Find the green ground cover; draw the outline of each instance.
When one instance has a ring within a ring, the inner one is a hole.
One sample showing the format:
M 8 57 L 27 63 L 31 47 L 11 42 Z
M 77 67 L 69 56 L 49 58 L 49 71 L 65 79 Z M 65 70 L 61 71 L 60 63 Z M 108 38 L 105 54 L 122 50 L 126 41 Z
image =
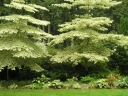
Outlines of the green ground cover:
M 49 90 L 51 89 L 45 90 L 20 90 L 16 89 L 18 90 L 0 90 L 0 96 L 128 96 L 128 89 L 94 89 L 90 90 L 92 89 L 88 90 L 69 90 L 71 89 L 67 90 L 51 90 L 53 89 Z

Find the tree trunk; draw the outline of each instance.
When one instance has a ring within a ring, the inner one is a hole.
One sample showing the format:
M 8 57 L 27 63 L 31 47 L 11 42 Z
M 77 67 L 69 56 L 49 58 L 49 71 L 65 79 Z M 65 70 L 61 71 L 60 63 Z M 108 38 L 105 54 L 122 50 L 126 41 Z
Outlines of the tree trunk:
M 4 0 L 0 0 L 0 6 L 4 5 Z
M 6 70 L 6 79 L 8 82 L 9 78 L 9 70 L 7 65 Z
M 48 32 L 50 35 L 50 23 L 48 26 Z M 48 38 L 48 44 L 50 42 L 50 38 Z

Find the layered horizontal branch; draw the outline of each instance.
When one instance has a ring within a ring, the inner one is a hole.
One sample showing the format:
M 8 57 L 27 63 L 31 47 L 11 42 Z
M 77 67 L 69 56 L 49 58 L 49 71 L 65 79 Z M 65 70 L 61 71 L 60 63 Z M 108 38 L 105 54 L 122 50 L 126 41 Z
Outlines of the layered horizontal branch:
M 83 61 L 93 62 L 95 64 L 99 62 L 104 62 L 108 61 L 108 57 L 106 56 L 102 56 L 101 54 L 91 53 L 85 53 L 87 52 L 81 53 L 66 51 L 61 51 L 63 52 L 58 52 L 56 55 L 51 58 L 51 62 L 52 61 L 56 63 L 67 63 L 67 62 L 72 64 L 75 65 L 82 63 L 83 63 Z
M 1 28 L 0 26 L 0 37 L 5 37 L 6 35 L 10 35 L 14 34 L 21 33 L 25 35 L 31 35 L 35 38 L 37 39 L 38 37 L 39 40 L 43 38 L 54 38 L 54 36 L 52 36 L 52 35 L 45 32 L 39 28 L 37 28 L 33 26 L 24 24 L 24 22 L 22 23 L 23 22 L 18 23 L 10 22 L 8 23 L 0 24 Z
M 28 15 L 21 15 L 13 14 L 15 15 L 4 16 L 0 16 L 0 20 L 3 20 L 12 21 L 16 23 L 20 23 L 20 21 L 25 23 L 27 24 L 27 22 L 29 22 L 33 24 L 40 25 L 45 25 L 45 26 L 49 24 L 50 24 L 50 22 L 42 20 L 36 19 L 35 18 Z M 23 20 L 24 20 L 25 21 L 23 21 Z
M 28 67 L 33 70 L 38 71 L 42 71 L 42 68 L 37 64 L 38 62 L 36 61 L 40 61 L 36 58 L 35 59 L 33 58 L 34 59 L 29 58 L 25 59 L 26 58 L 16 58 L 12 56 L 11 52 L 7 51 L 0 51 L 0 59 L 1 57 L 0 62 L 0 71 L 4 69 L 2 68 L 5 68 L 7 65 L 9 69 L 15 70 L 16 67 L 21 68 L 21 66 L 25 66 Z
M 38 45 L 37 47 L 38 44 L 34 44 L 34 43 L 24 36 L 20 34 L 16 35 L 18 34 L 14 35 L 14 34 L 9 36 L 1 38 L 0 39 L 0 46 L 1 44 L 0 49 L 0 51 L 6 50 L 7 52 L 7 50 L 12 52 L 13 57 L 24 58 L 38 58 L 43 57 L 47 55 L 47 51 L 45 45 L 41 44 L 43 45 L 41 49 Z
M 110 25 L 112 22 L 113 21 L 108 18 L 104 17 L 97 17 L 91 18 L 93 17 L 87 18 L 86 17 L 86 16 L 82 18 L 77 18 L 73 20 L 71 21 L 73 22 L 68 22 L 64 24 L 61 24 L 60 27 L 62 27 L 58 30 L 61 32 L 66 32 L 72 30 L 79 30 L 84 29 L 82 30 L 86 29 L 84 30 L 88 29 L 91 29 L 99 31 L 105 31 L 108 29 L 104 26 L 110 26 Z
M 111 0 L 63 0 L 69 3 L 55 4 L 54 5 L 59 7 L 71 9 L 73 6 L 79 6 L 79 8 L 86 9 L 91 9 L 96 8 L 107 9 L 114 5 L 117 5 L 121 3 L 122 2 L 118 2 Z M 71 4 L 69 4 L 70 1 Z
M 32 12 L 34 13 L 40 11 L 37 9 L 45 10 L 46 11 L 50 11 L 45 7 L 44 7 L 34 4 L 25 4 L 25 0 L 19 1 L 21 0 L 14 0 L 9 4 L 5 4 L 6 8 L 7 7 L 13 8 L 21 10 L 24 9 L 25 11 Z

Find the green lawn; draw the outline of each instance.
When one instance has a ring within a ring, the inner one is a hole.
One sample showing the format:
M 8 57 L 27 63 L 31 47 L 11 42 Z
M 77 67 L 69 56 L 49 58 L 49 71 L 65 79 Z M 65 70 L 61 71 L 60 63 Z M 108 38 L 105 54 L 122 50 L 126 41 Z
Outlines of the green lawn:
M 109 90 L 105 89 L 99 90 L 100 89 L 92 90 L 20 90 L 16 89 L 18 90 L 0 90 L 0 96 L 128 96 L 128 89 L 107 89 Z

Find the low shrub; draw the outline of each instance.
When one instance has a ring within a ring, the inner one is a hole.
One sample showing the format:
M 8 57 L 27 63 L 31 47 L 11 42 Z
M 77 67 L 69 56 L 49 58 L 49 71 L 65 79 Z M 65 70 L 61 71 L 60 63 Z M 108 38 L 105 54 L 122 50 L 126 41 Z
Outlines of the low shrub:
M 81 87 L 81 85 L 77 82 L 73 84 L 72 87 L 74 89 L 80 89 Z
M 48 84 L 50 85 L 50 88 L 59 89 L 63 87 L 63 82 L 62 82 L 59 80 L 54 80 L 50 83 L 52 84 Z
M 83 83 L 86 83 L 87 84 L 93 81 L 95 79 L 89 76 L 84 76 L 86 77 L 82 77 L 80 81 Z
M 107 79 L 100 79 L 94 82 L 94 87 L 97 88 L 101 88 L 99 89 L 106 88 L 104 89 L 110 88 L 110 87 L 107 82 Z
M 67 79 L 65 83 L 64 82 L 64 86 L 68 89 L 80 89 L 81 87 L 81 86 L 77 78 L 76 77 L 72 77 L 72 78 Z
M 32 84 L 26 85 L 25 88 L 30 89 L 41 89 L 46 87 L 46 85 L 50 80 L 50 78 L 48 78 L 44 75 L 42 73 L 41 77 L 34 78 L 32 81 Z M 48 85 L 47 87 L 49 87 Z
M 120 76 L 118 75 L 120 74 L 114 74 L 112 73 L 108 75 L 106 79 L 108 80 L 106 80 L 110 88 L 112 88 L 116 87 L 114 83 L 118 80 Z
M 48 82 L 49 80 L 50 82 L 50 78 L 49 78 L 42 74 L 41 77 L 38 77 L 36 78 L 31 82 L 36 83 L 42 83 L 43 84 Z
M 116 87 L 119 88 L 128 88 L 128 77 L 124 77 L 120 79 L 116 82 Z
M 4 88 L 9 88 L 14 89 L 10 87 L 15 87 L 16 84 L 18 87 L 18 88 L 22 88 L 22 89 L 26 87 L 24 86 L 31 84 L 31 81 L 30 80 L 24 81 L 20 81 L 11 80 L 7 81 L 0 81 L 0 86 Z
M 7 87 L 10 89 L 17 89 L 18 87 L 19 86 L 15 84 L 15 83 L 12 84 Z
M 47 89 L 50 88 L 51 84 L 51 82 L 49 82 L 45 83 L 42 87 L 43 89 Z

